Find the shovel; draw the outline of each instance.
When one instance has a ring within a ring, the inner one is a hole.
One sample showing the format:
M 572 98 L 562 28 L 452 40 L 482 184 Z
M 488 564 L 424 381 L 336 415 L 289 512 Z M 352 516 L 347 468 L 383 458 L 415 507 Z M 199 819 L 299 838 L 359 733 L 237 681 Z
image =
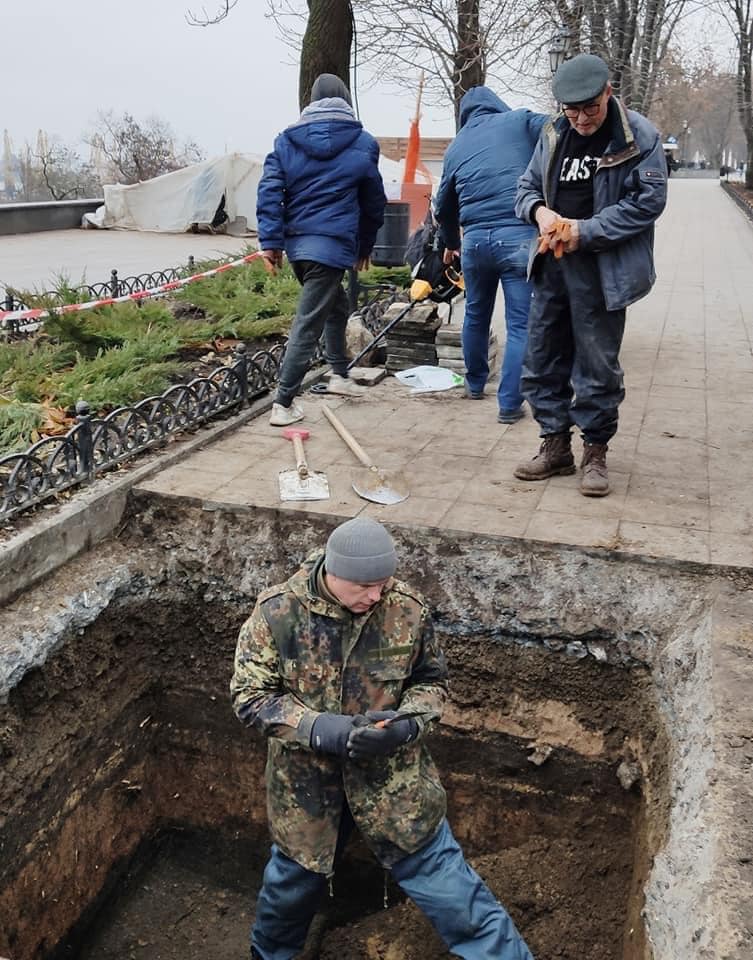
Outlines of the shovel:
M 296 458 L 296 468 L 279 472 L 280 501 L 301 501 L 329 499 L 329 489 L 327 477 L 324 473 L 310 470 L 306 461 L 303 441 L 309 438 L 310 434 L 307 429 L 287 427 L 282 432 L 285 438 L 292 441 Z
M 359 496 L 372 502 L 387 505 L 398 503 L 405 500 L 409 495 L 407 483 L 401 473 L 396 471 L 387 472 L 378 468 L 357 441 L 342 423 L 329 406 L 323 403 L 322 409 L 329 422 L 362 464 L 364 468 L 353 472 L 351 479 L 352 487 Z

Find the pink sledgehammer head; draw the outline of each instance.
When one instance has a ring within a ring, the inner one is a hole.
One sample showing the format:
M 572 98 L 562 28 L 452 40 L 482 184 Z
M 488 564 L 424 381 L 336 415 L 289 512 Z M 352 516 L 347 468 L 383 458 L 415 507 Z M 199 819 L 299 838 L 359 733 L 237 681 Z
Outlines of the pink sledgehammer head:
M 307 440 L 310 436 L 309 430 L 303 428 L 293 427 L 287 427 L 282 432 L 283 437 L 292 441 L 297 436 L 303 441 Z

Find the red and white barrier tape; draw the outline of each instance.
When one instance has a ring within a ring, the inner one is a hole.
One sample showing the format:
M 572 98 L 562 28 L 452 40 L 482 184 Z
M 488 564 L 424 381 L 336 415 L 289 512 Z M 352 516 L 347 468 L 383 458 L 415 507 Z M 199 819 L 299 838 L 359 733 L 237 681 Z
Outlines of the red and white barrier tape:
M 240 259 L 229 262 L 218 267 L 149 289 L 120 296 L 55 307 L 49 310 L 39 308 L 13 311 L 0 311 L 0 325 L 5 325 L 6 321 L 23 320 L 40 320 L 52 314 L 62 314 L 92 309 L 115 304 L 146 299 L 176 290 L 193 282 L 216 275 L 261 258 L 261 252 L 255 252 Z

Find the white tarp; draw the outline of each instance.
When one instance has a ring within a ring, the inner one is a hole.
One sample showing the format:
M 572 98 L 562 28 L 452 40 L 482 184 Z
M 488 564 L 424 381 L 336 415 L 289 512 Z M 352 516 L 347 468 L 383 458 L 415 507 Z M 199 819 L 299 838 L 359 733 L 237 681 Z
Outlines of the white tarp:
M 252 154 L 235 153 L 208 160 L 150 180 L 131 185 L 114 184 L 104 186 L 104 204 L 94 213 L 84 215 L 84 225 L 104 228 L 173 233 L 182 233 L 196 228 L 205 229 L 211 225 L 224 194 L 227 219 L 225 228 L 229 234 L 256 233 L 256 195 L 263 168 L 263 157 Z M 405 161 L 396 162 L 380 156 L 379 166 L 388 199 L 399 199 Z M 417 171 L 416 179 L 424 183 L 428 179 Z
M 235 153 L 208 160 L 150 180 L 131 185 L 104 185 L 104 206 L 86 217 L 90 225 L 107 228 L 176 233 L 210 227 L 224 194 L 227 232 L 240 234 L 256 231 L 256 194 L 262 172 L 263 158 L 252 154 Z

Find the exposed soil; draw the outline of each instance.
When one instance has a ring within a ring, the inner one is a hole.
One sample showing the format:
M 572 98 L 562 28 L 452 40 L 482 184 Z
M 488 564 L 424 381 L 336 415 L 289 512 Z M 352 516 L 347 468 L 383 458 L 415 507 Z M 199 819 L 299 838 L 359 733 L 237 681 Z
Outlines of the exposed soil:
M 0 956 L 29 960 L 65 957 L 159 960 L 221 960 L 244 956 L 260 869 L 268 851 L 263 782 L 264 744 L 238 724 L 229 708 L 227 686 L 237 631 L 261 585 L 281 579 L 293 557 L 321 540 L 326 519 L 286 526 L 280 515 L 259 513 L 252 522 L 152 505 L 141 504 L 122 540 L 78 560 L 3 612 L 5 637 L 24 634 L 24 646 L 46 645 L 0 706 Z M 577 618 L 569 605 L 548 599 L 551 584 L 569 584 L 567 557 L 538 579 L 535 610 L 525 579 L 499 567 L 499 547 L 454 543 L 451 565 L 439 545 L 418 539 L 412 547 L 419 586 L 427 587 L 454 680 L 450 708 L 431 745 L 448 791 L 450 821 L 466 853 L 510 911 L 539 960 L 642 960 L 646 953 L 639 911 L 650 858 L 663 834 L 666 740 L 652 700 L 649 672 L 636 655 L 649 632 L 643 617 L 618 608 L 624 577 L 620 574 L 609 603 L 603 587 L 593 591 L 599 623 L 588 620 L 591 600 L 586 589 Z M 414 908 L 390 891 L 390 909 L 382 911 L 382 873 L 357 845 L 337 878 L 330 929 L 323 935 L 322 959 L 436 960 L 448 956 Z M 622 786 L 616 770 L 631 759 L 637 768 L 635 785 Z M 46 625 L 42 611 L 57 603 L 62 613 Z M 639 596 L 658 593 L 646 578 Z M 599 658 L 586 654 L 586 642 L 602 649 Z
M 730 193 L 746 215 L 749 220 L 753 221 L 753 190 L 746 188 L 743 183 L 726 181 L 722 181 L 725 190 Z
M 243 343 L 248 357 L 252 357 L 257 351 L 267 351 L 285 340 L 285 335 L 272 335 L 272 336 L 250 340 L 237 340 L 230 338 L 218 338 L 195 345 L 181 347 L 178 351 L 178 360 L 192 365 L 184 375 L 173 378 L 175 383 L 186 383 L 198 377 L 206 377 L 223 364 L 232 364 L 235 358 L 234 354 L 239 344 Z

